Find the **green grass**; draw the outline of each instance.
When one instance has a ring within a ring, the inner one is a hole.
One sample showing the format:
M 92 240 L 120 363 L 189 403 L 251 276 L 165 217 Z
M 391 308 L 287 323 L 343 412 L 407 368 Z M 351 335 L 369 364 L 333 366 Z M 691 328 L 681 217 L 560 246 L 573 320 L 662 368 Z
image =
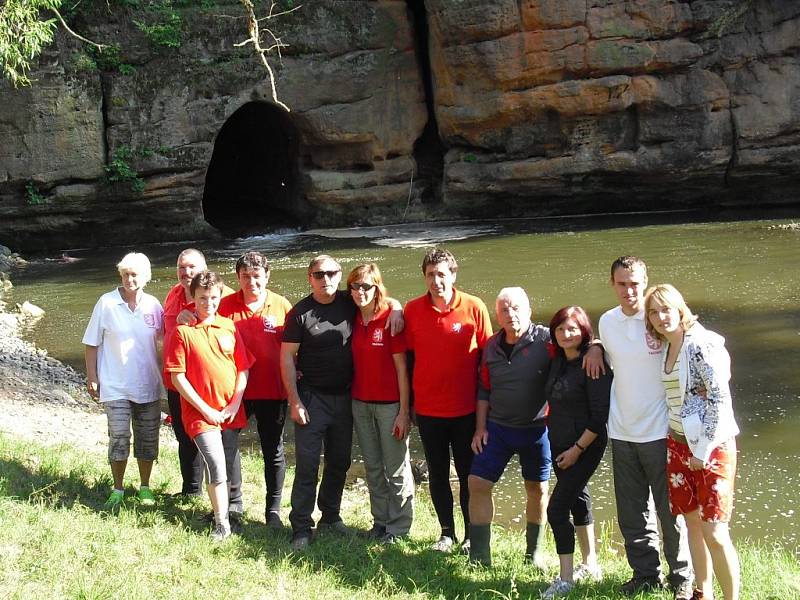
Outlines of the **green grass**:
M 109 491 L 109 469 L 102 454 L 81 452 L 69 446 L 46 447 L 0 435 L 0 597 L 5 598 L 316 598 L 536 598 L 555 574 L 557 563 L 551 540 L 547 540 L 547 573 L 537 573 L 522 562 L 523 533 L 496 527 L 493 532 L 493 569 L 469 567 L 465 556 L 435 554 L 427 548 L 438 532 L 429 502 L 421 493 L 410 540 L 388 548 L 362 540 L 320 535 L 303 556 L 289 552 L 289 533 L 268 531 L 263 523 L 263 483 L 259 457 L 250 455 L 243 457 L 244 494 L 250 507 L 242 534 L 217 546 L 209 541 L 203 515 L 209 510 L 206 499 L 176 500 L 166 495 L 180 488 L 176 454 L 165 450 L 154 471 L 153 487 L 160 495 L 156 508 L 144 509 L 135 504 L 133 484 L 128 488 L 125 506 L 117 516 L 99 511 Z M 740 545 L 744 577 L 743 599 L 800 599 L 800 565 L 788 552 L 757 545 Z M 600 584 L 576 588 L 569 598 L 617 599 L 614 588 L 630 574 L 618 544 L 607 529 L 601 533 L 601 560 L 606 576 Z M 344 515 L 346 523 L 365 530 L 371 525 L 365 490 L 346 491 Z M 666 593 L 639 596 L 642 598 L 672 598 Z

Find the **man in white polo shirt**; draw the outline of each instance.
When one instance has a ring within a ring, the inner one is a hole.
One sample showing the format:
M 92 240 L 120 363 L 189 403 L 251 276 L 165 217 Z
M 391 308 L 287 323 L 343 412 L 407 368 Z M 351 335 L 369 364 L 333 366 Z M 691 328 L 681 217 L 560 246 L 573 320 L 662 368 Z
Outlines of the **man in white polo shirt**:
M 645 331 L 644 294 L 647 284 L 646 264 L 641 259 L 631 256 L 623 256 L 614 261 L 611 268 L 611 284 L 621 304 L 603 314 L 599 322 L 599 333 L 609 363 L 614 371 L 608 429 L 612 445 L 616 503 L 619 526 L 625 542 L 626 555 L 634 576 L 621 586 L 620 591 L 627 595 L 662 587 L 656 513 L 661 525 L 665 555 L 670 569 L 668 579 L 676 600 L 691 600 L 693 575 L 690 564 L 684 519 L 671 515 L 666 480 L 666 441 L 668 429 L 668 411 L 660 375 L 661 355 L 661 342 Z

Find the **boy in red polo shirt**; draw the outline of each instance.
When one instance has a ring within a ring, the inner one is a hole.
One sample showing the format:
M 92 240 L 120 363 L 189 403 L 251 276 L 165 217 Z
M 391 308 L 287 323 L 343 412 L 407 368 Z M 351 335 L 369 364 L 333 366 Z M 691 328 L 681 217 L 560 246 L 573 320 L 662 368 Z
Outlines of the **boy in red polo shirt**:
M 250 251 L 243 254 L 236 262 L 236 272 L 240 287 L 239 291 L 222 299 L 217 313 L 232 320 L 244 343 L 256 360 L 250 370 L 244 401 L 246 416 L 255 415 L 262 452 L 266 490 L 265 520 L 268 527 L 278 529 L 283 527 L 280 517 L 280 508 L 286 468 L 283 440 L 283 433 L 287 410 L 286 394 L 280 376 L 280 351 L 285 319 L 292 306 L 288 300 L 267 288 L 270 272 L 267 258 L 260 252 Z
M 223 282 L 215 272 L 202 271 L 191 280 L 190 291 L 195 303 L 197 322 L 193 325 L 179 325 L 175 331 L 168 353 L 165 357 L 165 370 L 171 374 L 171 381 L 181 395 L 181 413 L 186 431 L 197 446 L 205 464 L 207 488 L 214 512 L 215 527 L 211 535 L 214 540 L 221 541 L 230 535 L 231 531 L 228 515 L 228 484 L 230 467 L 236 462 L 238 453 L 238 434 L 247 422 L 240 404 L 247 384 L 248 371 L 254 360 L 242 341 L 232 321 L 216 314 L 222 296 Z

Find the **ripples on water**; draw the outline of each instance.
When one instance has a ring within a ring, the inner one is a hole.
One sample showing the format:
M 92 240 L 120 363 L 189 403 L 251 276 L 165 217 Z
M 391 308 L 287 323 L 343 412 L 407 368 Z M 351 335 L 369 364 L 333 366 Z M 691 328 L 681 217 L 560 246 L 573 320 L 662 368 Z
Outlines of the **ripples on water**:
M 483 223 L 412 224 L 382 227 L 306 231 L 288 230 L 228 241 L 208 250 L 208 245 L 191 243 L 206 251 L 210 266 L 235 285 L 233 262 L 246 249 L 265 251 L 273 265 L 271 287 L 295 302 L 308 293 L 305 272 L 310 256 L 326 252 L 338 258 L 346 271 L 363 261 L 379 262 L 392 295 L 404 302 L 425 291 L 419 268 L 424 247 L 446 243 L 460 261 L 459 287 L 482 297 L 490 307 L 497 290 L 507 285 L 523 285 L 531 297 L 536 321 L 544 321 L 560 306 L 580 302 L 594 320 L 614 302 L 607 284 L 609 265 L 619 254 L 638 254 L 648 261 L 651 283 L 674 282 L 707 326 L 725 335 L 734 365 L 733 385 L 737 419 L 741 427 L 737 490 L 732 528 L 735 536 L 779 543 L 797 553 L 800 539 L 796 507 L 800 484 L 797 467 L 800 456 L 800 371 L 800 270 L 800 231 L 770 229 L 777 221 L 747 221 L 723 223 L 676 223 L 652 226 L 641 219 L 627 222 L 617 217 L 596 217 L 586 220 L 561 219 Z M 175 255 L 188 244 L 164 244 L 146 247 L 70 252 L 81 261 L 69 264 L 34 259 L 28 269 L 16 274 L 10 302 L 28 300 L 46 309 L 48 315 L 27 335 L 54 355 L 83 371 L 81 337 L 95 300 L 117 283 L 114 265 L 128 250 L 147 252 L 155 269 L 148 291 L 162 299 L 175 280 Z M 512 527 L 524 528 L 525 499 L 517 459 L 513 460 L 496 490 L 497 520 Z M 610 450 L 590 484 L 598 522 L 614 523 L 615 514 Z M 422 454 L 417 435 L 412 434 L 412 448 L 418 457 Z

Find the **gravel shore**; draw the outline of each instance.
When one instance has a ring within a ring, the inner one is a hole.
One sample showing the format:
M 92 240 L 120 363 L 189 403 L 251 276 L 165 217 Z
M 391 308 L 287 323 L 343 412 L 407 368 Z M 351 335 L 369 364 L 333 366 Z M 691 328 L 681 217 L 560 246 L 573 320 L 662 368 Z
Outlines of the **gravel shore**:
M 107 427 L 105 414 L 99 404 L 90 398 L 85 388 L 85 376 L 50 356 L 45 352 L 19 337 L 20 324 L 31 318 L 15 307 L 7 306 L 3 303 L 4 289 L 11 284 L 0 260 L 0 432 L 46 444 L 68 444 L 85 449 L 105 452 L 107 447 Z M 162 427 L 162 443 L 176 444 L 170 428 Z

